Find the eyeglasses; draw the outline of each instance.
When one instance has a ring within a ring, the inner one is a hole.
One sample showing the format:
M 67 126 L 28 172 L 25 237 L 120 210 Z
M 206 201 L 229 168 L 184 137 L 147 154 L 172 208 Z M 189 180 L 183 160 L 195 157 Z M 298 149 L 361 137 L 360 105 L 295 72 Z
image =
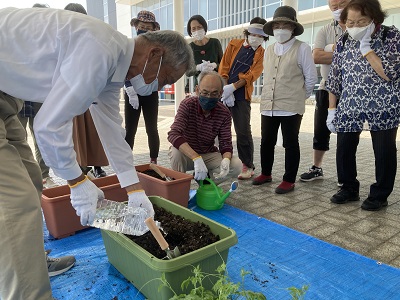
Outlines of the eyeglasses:
M 293 29 L 293 25 L 290 23 L 282 23 L 276 22 L 278 23 L 273 23 L 272 26 L 273 31 L 275 29 L 282 29 L 291 30 Z
M 199 92 L 199 96 L 200 95 L 204 97 L 211 98 L 216 98 L 220 97 L 220 92 L 218 91 L 211 92 L 204 90 L 203 90 Z
M 137 26 L 137 30 L 149 31 L 153 31 L 154 29 L 155 28 L 151 25 L 147 26 L 139 25 Z
M 371 19 L 363 19 L 356 21 L 351 20 L 347 19 L 345 25 L 348 27 L 355 27 L 353 26 L 360 27 L 364 27 L 370 24 L 371 23 Z

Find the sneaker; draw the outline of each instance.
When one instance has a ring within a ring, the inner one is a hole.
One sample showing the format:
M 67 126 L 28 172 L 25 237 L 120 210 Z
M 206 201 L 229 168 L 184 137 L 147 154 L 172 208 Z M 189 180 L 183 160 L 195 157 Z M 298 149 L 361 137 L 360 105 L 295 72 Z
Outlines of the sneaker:
M 285 194 L 289 192 L 294 190 L 295 185 L 296 184 L 285 181 L 282 181 L 280 185 L 275 189 L 275 192 L 278 194 Z
M 260 175 L 253 179 L 252 184 L 255 185 L 261 185 L 265 183 L 270 182 L 272 181 L 272 177 L 270 174 L 269 176 L 261 174 L 262 175 Z
M 302 174 L 301 173 L 300 180 L 306 182 L 307 182 L 320 179 L 323 179 L 323 172 L 322 168 L 316 167 L 314 164 L 309 170 L 309 171 Z
M 48 254 L 52 251 L 50 250 L 46 250 L 46 255 L 48 270 L 49 277 L 59 275 L 67 271 L 74 266 L 76 260 L 74 256 L 65 256 L 58 258 L 53 258 L 48 256 Z
M 97 178 L 105 177 L 107 176 L 105 171 L 99 166 L 94 166 L 93 171 L 94 177 Z
M 249 179 L 254 175 L 254 171 L 253 168 L 250 168 L 243 164 L 242 170 L 240 174 L 238 175 L 238 179 Z
M 150 163 L 155 164 L 157 164 L 157 158 L 151 158 Z
M 51 188 L 58 186 L 60 185 L 53 181 L 53 179 L 51 177 L 47 177 L 43 179 L 43 187 L 44 189 Z
M 383 201 L 383 202 L 376 199 L 374 199 L 370 197 L 369 197 L 362 203 L 361 207 L 363 210 L 372 211 L 376 211 L 380 210 L 385 207 L 388 206 L 388 202 L 387 200 Z
M 360 200 L 358 192 L 352 191 L 347 189 L 341 188 L 336 194 L 331 197 L 331 202 L 338 204 L 342 204 L 353 201 L 358 201 Z

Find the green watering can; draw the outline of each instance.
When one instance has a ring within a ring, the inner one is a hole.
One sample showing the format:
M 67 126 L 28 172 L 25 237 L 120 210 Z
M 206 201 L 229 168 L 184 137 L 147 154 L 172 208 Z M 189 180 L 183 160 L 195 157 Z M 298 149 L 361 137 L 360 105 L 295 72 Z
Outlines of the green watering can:
M 206 178 L 203 182 L 203 180 L 200 180 L 200 185 L 196 192 L 196 196 L 197 206 L 203 209 L 208 210 L 217 210 L 223 207 L 225 201 L 231 193 L 233 191 L 237 189 L 238 185 L 237 181 L 232 182 L 230 190 L 224 194 L 223 190 L 219 187 L 210 179 Z M 205 181 L 207 181 L 211 184 L 204 184 Z

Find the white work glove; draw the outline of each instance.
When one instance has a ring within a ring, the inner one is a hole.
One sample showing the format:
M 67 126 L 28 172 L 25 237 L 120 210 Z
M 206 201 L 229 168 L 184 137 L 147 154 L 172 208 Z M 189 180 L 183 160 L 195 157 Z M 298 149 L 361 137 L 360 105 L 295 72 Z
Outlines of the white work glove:
M 324 51 L 327 52 L 333 52 L 334 50 L 335 45 L 333 44 L 329 44 L 325 46 Z
M 370 43 L 371 41 L 371 36 L 375 29 L 375 24 L 372 22 L 368 27 L 363 37 L 360 41 L 360 50 L 363 56 L 365 56 L 370 52 L 372 51 Z
M 194 175 L 194 179 L 198 181 L 200 180 L 204 180 L 207 176 L 208 172 L 208 170 L 201 156 L 199 156 L 193 159 L 194 165 L 195 174 Z
M 225 85 L 223 88 L 223 90 L 222 99 L 227 98 L 229 96 L 233 94 L 233 93 L 236 89 L 233 83 L 231 84 Z
M 230 160 L 229 158 L 225 158 L 221 161 L 220 168 L 220 172 L 219 174 L 215 173 L 213 174 L 215 179 L 220 179 L 224 178 L 228 175 L 229 171 L 230 164 Z
M 328 114 L 327 118 L 326 123 L 327 128 L 333 133 L 336 133 L 336 129 L 332 122 L 335 117 L 336 113 L 336 108 L 332 109 L 328 109 Z
M 147 196 L 144 190 L 133 190 L 135 191 L 128 192 L 128 207 L 132 207 L 134 208 L 141 207 L 147 210 L 147 214 L 146 218 L 150 217 L 154 217 L 154 210 L 153 206 L 151 202 Z
M 202 63 L 197 65 L 196 67 L 196 71 L 203 72 L 209 72 L 213 70 L 216 66 L 216 64 L 214 63 L 210 63 L 210 61 L 206 61 L 202 60 Z
M 137 110 L 139 107 L 139 101 L 138 96 L 136 92 L 132 86 L 128 86 L 130 87 L 126 87 L 125 90 L 129 98 L 129 102 L 133 108 Z
M 211 63 L 208 61 L 209 65 L 210 68 L 211 66 L 213 71 L 217 66 L 217 64 L 215 62 Z
M 70 195 L 71 203 L 75 210 L 77 215 L 80 216 L 80 221 L 83 226 L 91 225 L 93 223 L 96 212 L 97 202 L 104 199 L 104 195 L 103 191 L 98 188 L 95 184 L 86 177 L 83 181 L 79 182 L 74 185 L 70 186 L 71 193 Z
M 235 104 L 235 98 L 233 94 L 229 95 L 229 96 L 225 98 L 221 98 L 221 100 L 225 106 L 229 107 L 233 107 Z

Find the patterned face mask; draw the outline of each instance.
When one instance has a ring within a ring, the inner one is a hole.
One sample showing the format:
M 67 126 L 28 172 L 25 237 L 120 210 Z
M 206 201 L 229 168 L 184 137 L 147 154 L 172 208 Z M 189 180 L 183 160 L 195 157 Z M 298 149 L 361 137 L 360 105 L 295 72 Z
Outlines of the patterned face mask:
M 195 38 L 195 39 L 200 41 L 201 40 L 205 37 L 205 30 L 203 29 L 199 29 L 201 30 L 198 30 L 192 33 L 193 38 Z

